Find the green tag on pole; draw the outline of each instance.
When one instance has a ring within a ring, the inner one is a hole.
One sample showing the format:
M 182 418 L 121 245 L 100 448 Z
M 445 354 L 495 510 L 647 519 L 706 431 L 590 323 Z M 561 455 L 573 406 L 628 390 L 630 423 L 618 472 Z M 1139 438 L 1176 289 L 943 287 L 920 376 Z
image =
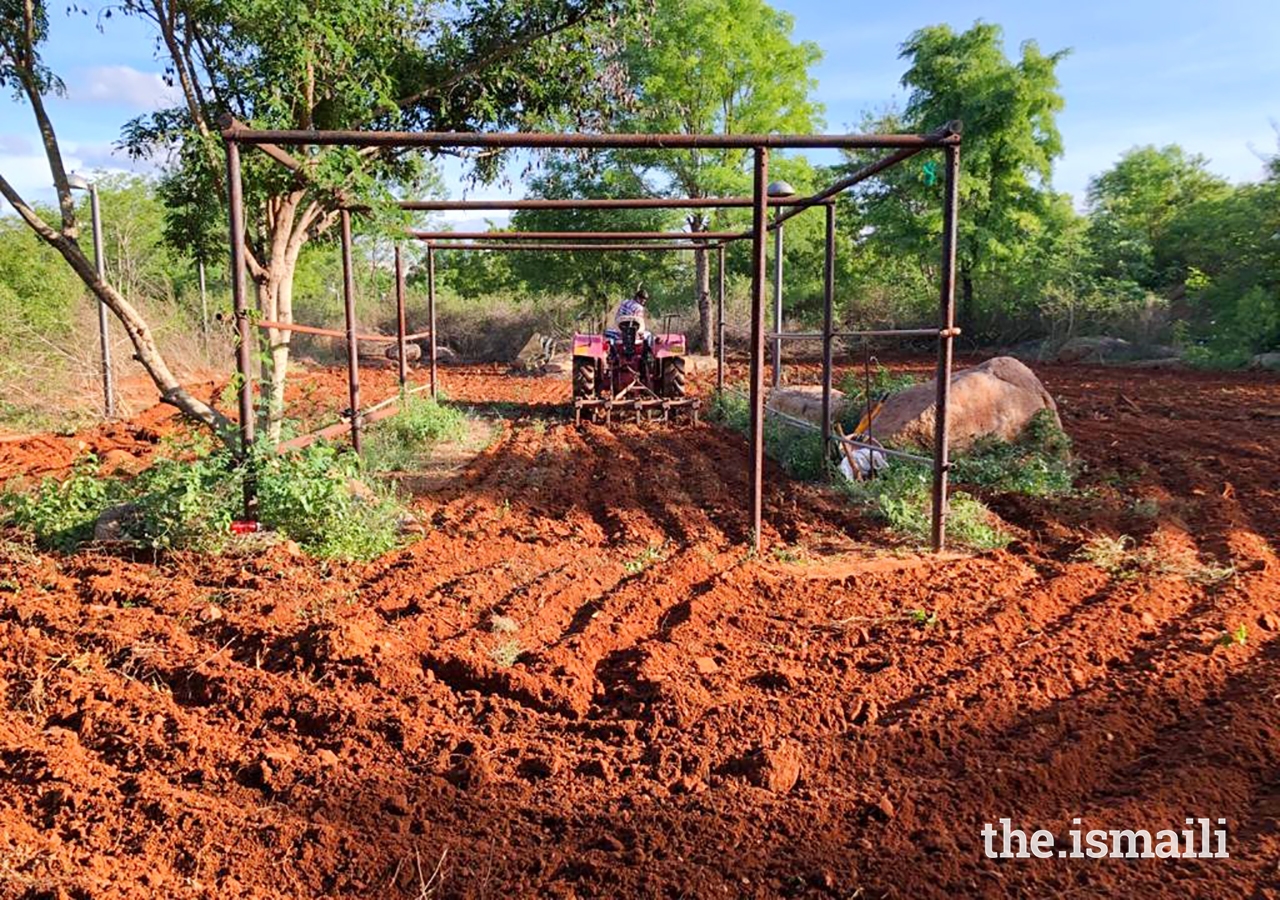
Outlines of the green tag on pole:
M 923 168 L 923 177 L 926 185 L 933 186 L 937 181 L 937 162 L 933 160 L 929 160 L 924 163 Z

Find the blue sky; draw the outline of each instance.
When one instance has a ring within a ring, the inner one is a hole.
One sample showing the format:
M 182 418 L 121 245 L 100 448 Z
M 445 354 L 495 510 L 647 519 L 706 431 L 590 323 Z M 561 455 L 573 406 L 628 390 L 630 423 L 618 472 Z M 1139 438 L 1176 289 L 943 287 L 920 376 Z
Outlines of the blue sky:
M 905 99 L 898 81 L 905 66 L 897 56 L 899 44 L 915 28 L 944 21 L 961 30 L 979 19 L 1003 25 L 1010 56 L 1024 40 L 1035 39 L 1046 52 L 1072 48 L 1059 70 L 1066 106 L 1059 120 L 1066 151 L 1055 170 L 1054 185 L 1081 200 L 1089 177 L 1111 165 L 1122 152 L 1135 145 L 1178 143 L 1211 159 L 1211 169 L 1236 181 L 1253 180 L 1261 175 L 1260 155 L 1276 151 L 1277 136 L 1271 122 L 1280 120 L 1280 3 L 1275 0 L 1079 0 L 1073 3 L 955 0 L 946 4 L 909 0 L 889 4 L 812 0 L 777 0 L 776 5 L 795 15 L 795 37 L 817 42 L 825 56 L 814 72 L 829 131 L 846 131 L 857 122 L 862 111 Z M 129 163 L 111 149 L 123 123 L 134 115 L 165 105 L 172 95 L 161 82 L 149 31 L 139 22 L 118 17 L 100 22 L 95 16 L 68 16 L 58 6 L 51 10 L 51 37 L 44 58 L 66 81 L 69 96 L 49 104 L 72 168 L 127 168 Z M 31 199 L 51 200 L 48 174 L 27 107 L 0 97 L 0 171 Z M 445 174 L 455 196 L 461 192 L 457 165 L 449 165 Z M 501 196 L 508 192 L 498 187 L 469 191 L 469 196 Z

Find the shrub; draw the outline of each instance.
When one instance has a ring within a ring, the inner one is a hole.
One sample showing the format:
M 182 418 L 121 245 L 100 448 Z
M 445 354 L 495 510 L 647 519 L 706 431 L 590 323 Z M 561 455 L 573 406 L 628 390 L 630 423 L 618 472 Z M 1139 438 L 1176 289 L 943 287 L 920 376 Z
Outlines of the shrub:
M 46 479 L 33 492 L 4 494 L 10 522 L 31 532 L 42 546 L 69 552 L 92 537 L 94 523 L 105 509 L 127 502 L 133 507 L 121 523 L 121 537 L 142 546 L 160 549 L 179 548 L 218 551 L 228 542 L 230 522 L 242 512 L 244 471 L 225 449 L 184 460 L 162 459 L 131 480 L 99 477 L 95 460 L 85 459 L 66 480 Z M 404 508 L 385 491 L 356 486 L 361 474 L 360 461 L 352 452 L 321 442 L 285 455 L 266 452 L 254 459 L 261 525 L 297 542 L 306 551 L 320 557 L 369 559 L 392 549 L 400 541 L 399 524 Z
M 896 460 L 874 478 L 858 482 L 843 480 L 839 487 L 846 495 L 869 508 L 873 515 L 886 523 L 893 531 L 922 542 L 929 539 L 931 528 L 931 496 L 932 474 L 929 466 L 904 460 Z M 980 550 L 1001 548 L 1009 543 L 1011 537 L 999 528 L 991 511 L 977 499 L 962 490 L 950 493 L 947 535 L 952 543 Z
M 457 408 L 420 395 L 408 395 L 403 398 L 400 412 L 384 421 L 377 423 L 369 432 L 366 453 L 366 467 L 373 471 L 403 471 L 422 461 L 433 445 L 439 442 L 461 439 L 466 433 L 466 416 Z
M 97 476 L 98 461 L 91 454 L 79 462 L 68 477 L 60 481 L 47 476 L 35 490 L 28 493 L 7 490 L 0 499 L 9 512 L 7 518 L 13 524 L 36 535 L 42 546 L 70 552 L 81 542 L 92 537 L 95 522 L 101 512 L 118 501 L 120 484 Z
M 825 477 L 821 435 L 817 428 L 809 429 L 789 424 L 773 416 L 766 415 L 764 432 L 765 452 L 778 463 L 790 477 L 804 481 L 818 481 Z M 750 428 L 750 410 L 747 398 L 735 392 L 724 391 L 716 394 L 711 401 L 710 418 L 726 427 L 746 435 Z
M 956 454 L 951 461 L 952 479 L 958 483 L 975 485 L 1001 492 L 1026 494 L 1032 496 L 1051 496 L 1066 493 L 1072 489 L 1075 472 L 1070 455 L 1070 439 L 1060 427 L 1049 410 L 1042 410 L 1033 417 L 1017 440 L 1012 442 L 990 439 L 981 441 L 965 452 Z

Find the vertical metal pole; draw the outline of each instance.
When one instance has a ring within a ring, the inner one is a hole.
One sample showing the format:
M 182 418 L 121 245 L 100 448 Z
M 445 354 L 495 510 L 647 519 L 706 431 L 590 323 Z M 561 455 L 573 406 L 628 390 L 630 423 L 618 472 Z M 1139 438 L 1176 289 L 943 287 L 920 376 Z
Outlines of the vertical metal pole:
M 754 151 L 752 234 L 751 329 L 750 367 L 750 452 L 749 461 L 750 481 L 751 539 L 753 552 L 759 553 L 761 546 L 763 487 L 764 386 L 763 369 L 765 352 L 764 327 L 765 286 L 767 269 L 766 238 L 768 148 L 758 146 Z
M 825 244 L 824 267 L 823 322 L 822 421 L 822 448 L 824 464 L 830 466 L 832 421 L 831 402 L 832 379 L 834 278 L 835 236 L 835 205 L 829 202 L 825 207 Z
M 720 244 L 718 248 L 718 257 L 717 278 L 718 284 L 717 307 L 717 391 L 723 391 L 724 385 L 725 339 L 726 330 L 725 315 L 725 272 L 726 252 L 724 244 Z
M 360 397 L 354 277 L 352 258 L 350 211 L 344 208 L 341 212 L 341 246 L 343 277 L 343 292 L 347 338 L 347 360 L 349 387 L 349 402 L 351 421 L 351 442 L 357 454 L 362 453 L 362 440 L 360 414 Z
M 944 147 L 945 165 L 940 310 L 942 332 L 940 336 L 937 369 L 936 417 L 933 480 L 932 513 L 932 545 L 935 553 L 944 549 L 948 507 L 947 490 L 949 463 L 949 428 L 948 415 L 954 339 L 957 223 L 959 166 L 959 146 L 951 144 Z
M 783 225 L 779 223 L 774 232 L 774 257 L 773 331 L 777 334 L 781 334 L 783 327 L 783 305 L 782 292 L 783 270 Z M 780 387 L 782 380 L 782 337 L 774 337 L 772 349 L 772 384 L 774 388 Z
M 252 326 L 249 320 L 245 289 L 246 264 L 244 251 L 245 229 L 239 144 L 229 140 L 226 144 L 227 177 L 229 194 L 230 279 L 237 336 L 236 356 L 239 385 L 239 399 L 240 464 L 246 467 L 243 485 L 245 520 L 255 520 L 257 516 L 256 480 L 251 457 L 255 436 L 252 369 Z
M 201 302 L 201 326 L 202 340 L 207 346 L 209 335 L 209 325 L 207 303 L 207 298 L 206 275 L 204 262 L 201 258 L 198 262 L 198 271 L 199 287 Z
M 429 351 L 430 367 L 430 396 L 434 399 L 438 398 L 437 383 L 437 355 L 435 290 L 435 264 L 434 247 L 428 244 L 427 253 L 428 277 L 428 315 L 430 335 Z
M 406 326 L 405 295 L 405 279 L 401 247 L 398 243 L 394 249 L 395 281 L 397 321 L 398 376 L 401 389 L 405 387 L 407 379 Z
M 104 398 L 104 416 L 110 420 L 115 414 L 113 378 L 110 348 L 108 308 L 99 298 L 98 303 L 98 318 L 101 354 L 101 364 Z M 106 279 L 105 260 L 99 198 L 96 184 L 91 183 L 89 187 L 96 273 L 104 283 Z

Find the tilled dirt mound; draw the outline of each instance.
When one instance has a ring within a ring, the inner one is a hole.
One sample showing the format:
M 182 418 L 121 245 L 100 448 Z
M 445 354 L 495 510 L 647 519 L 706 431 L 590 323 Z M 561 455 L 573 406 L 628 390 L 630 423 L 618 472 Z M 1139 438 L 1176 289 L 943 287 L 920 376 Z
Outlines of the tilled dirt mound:
M 1273 896 L 1280 854 L 1280 569 L 1273 546 L 1280 527 L 1280 382 L 1263 376 L 1128 372 L 1038 366 L 1087 467 L 1080 495 L 1064 501 L 990 498 L 1019 538 L 1006 552 L 928 558 L 900 546 L 829 493 L 768 473 L 765 553 L 745 553 L 747 478 L 742 441 L 713 427 L 577 429 L 563 421 L 564 381 L 504 378 L 489 370 L 446 370 L 443 385 L 452 397 L 505 413 L 504 434 L 447 487 L 419 500 L 427 537 L 371 565 L 324 565 L 276 548 L 254 557 L 42 555 L 5 543 L 0 564 L 0 897 L 564 897 Z M 979 830 L 999 818 L 1064 835 L 1076 816 L 1089 828 L 1179 828 L 1188 816 L 1228 819 L 1230 860 L 985 860 Z M 1128 534 L 1160 564 L 1118 577 L 1074 557 L 1092 534 Z M 341 396 L 342 373 L 318 373 L 310 397 Z M 1236 574 L 1207 583 L 1196 571 L 1232 566 Z M 1243 623 L 1248 640 L 1227 647 L 1218 638 Z M 907 611 L 936 612 L 936 624 L 922 627 Z

